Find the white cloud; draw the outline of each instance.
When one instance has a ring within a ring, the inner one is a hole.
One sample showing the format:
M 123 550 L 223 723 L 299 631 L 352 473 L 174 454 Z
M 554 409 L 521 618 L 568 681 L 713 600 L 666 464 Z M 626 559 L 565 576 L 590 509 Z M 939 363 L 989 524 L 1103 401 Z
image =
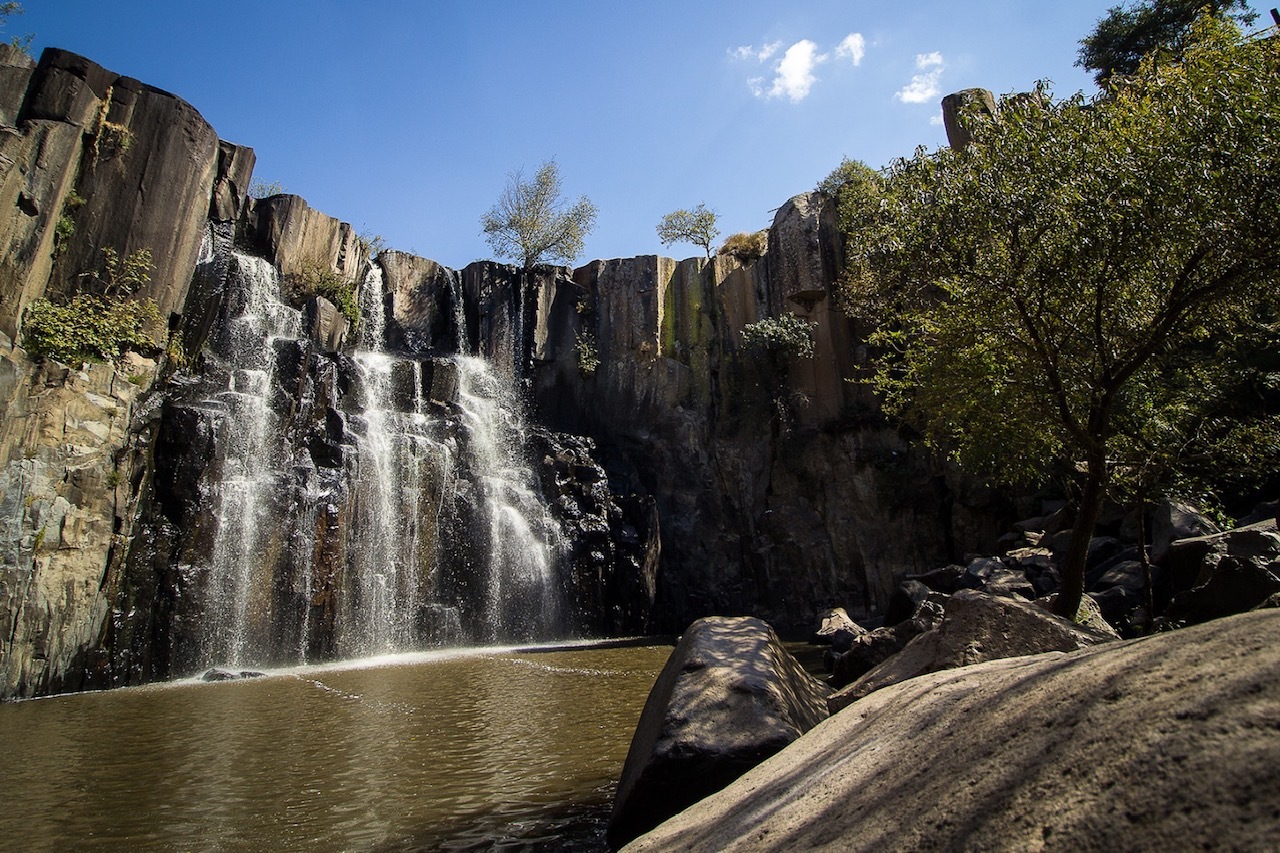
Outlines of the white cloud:
M 916 68 L 921 71 L 936 67 L 940 68 L 944 66 L 943 58 L 940 52 L 936 51 L 926 54 L 917 54 L 915 62 Z
M 935 126 L 943 126 L 945 121 L 941 112 L 939 112 L 930 117 L 930 125 Z
M 940 52 L 935 51 L 927 54 L 917 54 L 915 61 L 916 70 L 920 72 L 914 75 L 909 83 L 893 96 L 904 103 L 924 103 L 940 95 L 940 79 L 945 67 L 944 61 Z
M 740 61 L 753 60 L 761 63 L 772 57 L 782 46 L 782 42 L 774 42 L 765 45 L 758 49 L 750 45 L 740 46 L 729 51 L 729 55 L 733 58 Z
M 785 95 L 791 102 L 796 103 L 807 97 L 816 78 L 813 73 L 814 68 L 827 59 L 826 55 L 817 53 L 817 45 L 806 38 L 790 46 L 776 66 L 773 83 L 766 95 L 771 98 Z
M 859 66 L 865 55 L 866 43 L 861 33 L 849 33 L 836 48 L 835 53 L 837 57 L 849 58 L 854 66 Z

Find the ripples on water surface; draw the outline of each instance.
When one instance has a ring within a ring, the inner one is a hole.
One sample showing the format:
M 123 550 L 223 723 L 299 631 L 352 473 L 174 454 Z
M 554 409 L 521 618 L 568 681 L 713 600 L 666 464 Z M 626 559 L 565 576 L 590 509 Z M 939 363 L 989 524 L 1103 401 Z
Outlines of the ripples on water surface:
M 394 659 L 364 668 L 315 668 L 239 682 L 173 684 L 0 705 L 0 844 L 28 850 L 283 850 L 316 849 L 374 850 L 603 849 L 603 827 L 619 772 L 646 694 L 670 652 L 669 646 L 478 653 L 432 660 Z

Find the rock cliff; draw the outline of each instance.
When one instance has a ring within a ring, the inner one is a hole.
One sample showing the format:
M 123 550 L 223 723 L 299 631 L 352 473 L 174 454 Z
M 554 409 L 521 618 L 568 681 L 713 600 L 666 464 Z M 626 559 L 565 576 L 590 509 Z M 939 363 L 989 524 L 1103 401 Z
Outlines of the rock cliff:
M 750 613 L 786 632 L 808 627 L 818 610 L 840 604 L 862 619 L 883 612 L 899 579 L 982 549 L 1003 509 L 985 490 L 967 488 L 883 420 L 860 378 L 861 329 L 836 308 L 834 287 L 842 250 L 831 203 L 818 192 L 799 195 L 779 208 L 762 258 L 677 261 L 653 255 L 526 271 L 486 261 L 453 271 L 427 259 L 389 250 L 372 259 L 350 225 L 311 208 L 300 196 L 248 199 L 253 150 L 221 140 L 190 104 L 64 51 L 48 50 L 37 63 L 6 49 L 0 58 L 0 206 L 0 300 L 5 410 L 0 421 L 4 520 L 11 544 L 0 567 L 0 648 L 6 697 L 149 680 L 189 671 L 208 655 L 212 586 L 219 584 L 206 562 L 219 528 L 246 523 L 256 532 L 253 582 L 235 607 L 273 658 L 348 654 L 352 635 L 424 643 L 483 637 L 497 594 L 481 580 L 484 520 L 487 480 L 465 460 L 481 437 L 470 417 L 465 357 L 478 356 L 531 422 L 517 425 L 528 478 L 515 489 L 547 510 L 532 527 L 553 546 L 564 631 L 579 634 L 679 631 L 700 616 Z M 159 350 L 121 365 L 33 364 L 20 348 L 24 310 L 35 298 L 65 299 L 103 265 L 103 250 L 151 252 L 155 268 L 133 298 L 156 301 Z M 803 358 L 748 347 L 742 329 L 788 312 L 812 327 L 814 355 Z M 275 478 L 239 522 L 218 513 L 218 498 L 254 464 Z M 355 329 L 330 301 L 297 284 L 320 277 L 360 300 L 364 317 Z M 415 472 L 398 503 L 370 479 L 377 453 Z M 264 412 L 254 447 L 231 449 L 249 396 Z M 384 593 L 406 624 L 383 630 L 361 615 Z M 362 525 L 380 525 L 379 541 L 410 543 L 401 557 L 351 541 Z M 262 306 L 245 278 L 271 276 L 283 307 Z M 246 330 L 262 336 L 250 361 L 240 361 Z

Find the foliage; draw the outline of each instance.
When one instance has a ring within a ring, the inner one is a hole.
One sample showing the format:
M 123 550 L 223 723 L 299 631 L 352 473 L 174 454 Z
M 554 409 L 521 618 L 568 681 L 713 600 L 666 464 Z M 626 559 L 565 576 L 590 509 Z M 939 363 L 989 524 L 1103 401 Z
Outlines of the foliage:
M 55 224 L 53 247 L 53 257 L 58 257 L 65 249 L 68 242 L 75 232 L 76 226 L 73 215 L 76 210 L 84 204 L 85 199 L 72 189 L 64 200 L 61 213 Z
M 787 312 L 775 318 L 766 318 L 746 325 L 740 332 L 746 346 L 801 358 L 811 358 L 813 354 L 813 332 L 814 324 L 799 317 L 793 313 Z
M 360 312 L 355 285 L 333 269 L 331 265 L 318 259 L 307 259 L 300 264 L 298 271 L 287 277 L 287 284 L 290 298 L 296 302 L 315 296 L 323 297 L 333 304 L 347 320 L 353 329 L 359 324 Z
M 150 274 L 155 267 L 150 249 L 138 249 L 121 258 L 115 248 L 105 247 L 101 250 L 103 265 L 100 270 L 83 273 L 81 277 L 97 283 L 102 295 L 135 293 L 140 287 L 150 281 Z
M 881 195 L 878 204 L 863 204 L 847 232 L 845 284 L 852 307 L 881 324 L 870 342 L 883 349 L 876 359 L 876 381 L 890 408 L 917 424 L 933 444 L 949 449 L 961 463 L 1007 481 L 1030 481 L 1053 467 L 1080 472 L 1079 508 L 1057 608 L 1074 614 L 1082 588 L 1085 553 L 1103 498 L 1132 468 L 1116 462 L 1137 455 L 1141 437 L 1158 434 L 1158 418 L 1183 408 L 1178 432 L 1193 440 L 1192 422 L 1214 417 L 1213 398 L 1195 381 L 1165 384 L 1193 362 L 1208 366 L 1213 356 L 1192 356 L 1215 341 L 1238 339 L 1246 325 L 1273 351 L 1280 342 L 1275 325 L 1257 327 L 1256 317 L 1271 316 L 1280 272 L 1280 46 L 1270 40 L 1244 44 L 1233 26 L 1206 16 L 1193 25 L 1180 64 L 1144 60 L 1134 76 L 1092 103 L 1080 96 L 1056 102 L 1047 96 L 1004 100 L 998 121 L 974 123 L 974 142 L 963 152 L 920 153 L 863 186 L 862 196 Z
M 1076 64 L 1093 72 L 1099 86 L 1104 87 L 1113 74 L 1128 75 L 1136 72 L 1143 57 L 1158 51 L 1164 52 L 1173 57 L 1180 56 L 1195 19 L 1204 10 L 1219 18 L 1232 19 L 1246 26 L 1256 20 L 1257 14 L 1249 9 L 1247 0 L 1141 0 L 1122 6 L 1111 7 L 1089 35 L 1081 40 Z
M 488 242 L 498 256 L 518 260 L 527 271 L 540 263 L 559 261 L 570 263 L 582 252 L 585 238 L 594 225 L 597 214 L 595 206 L 584 195 L 571 205 L 561 197 L 562 183 L 556 162 L 550 159 L 541 165 L 531 180 L 525 181 L 520 169 L 509 174 L 506 185 L 496 204 L 481 219 L 482 228 Z
M 718 254 L 731 256 L 744 263 L 751 262 L 761 257 L 767 252 L 768 230 L 762 230 L 755 232 L 742 232 L 729 236 L 718 250 Z
M 665 215 L 656 228 L 661 243 L 665 246 L 680 242 L 688 242 L 703 248 L 709 261 L 712 256 L 711 247 L 720 232 L 716 226 L 717 214 L 701 203 L 692 210 L 679 209 Z
M 287 189 L 280 181 L 265 181 L 256 177 L 251 180 L 248 191 L 248 195 L 252 198 L 257 199 L 261 199 L 283 194 L 287 193 Z
M 25 11 L 19 2 L 5 2 L 0 4 L 0 30 L 8 25 L 10 18 L 21 14 Z M 34 38 L 34 34 L 27 34 L 23 36 L 13 36 L 9 43 L 26 54 L 30 56 L 30 45 Z
M 575 348 L 579 370 L 586 376 L 593 375 L 600 364 L 600 359 L 597 341 L 591 333 L 585 331 L 575 332 Z
M 388 248 L 387 244 L 383 236 L 375 233 L 367 229 L 360 231 L 356 238 L 369 259 L 373 259 Z
M 81 293 L 71 298 L 66 304 L 58 305 L 46 299 L 37 299 L 29 304 L 24 314 L 23 331 L 25 349 L 34 356 L 54 359 L 69 364 L 78 364 L 84 361 L 112 361 L 129 349 L 148 351 L 156 349 L 157 344 L 145 330 L 160 323 L 157 304 L 151 299 L 133 300 L 120 297 Z
M 166 346 L 165 355 L 170 365 L 176 369 L 186 367 L 189 362 L 184 335 L 181 330 L 175 330 L 171 335 Z

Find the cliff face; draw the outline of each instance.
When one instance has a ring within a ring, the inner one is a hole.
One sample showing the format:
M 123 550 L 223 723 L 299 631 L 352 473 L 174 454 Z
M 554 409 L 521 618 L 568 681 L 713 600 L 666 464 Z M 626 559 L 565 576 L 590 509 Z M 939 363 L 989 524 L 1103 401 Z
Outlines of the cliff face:
M 555 543 L 554 583 L 563 597 L 559 625 L 578 635 L 683 629 L 693 618 L 713 614 L 757 614 L 785 630 L 810 625 L 817 609 L 840 604 L 865 617 L 884 608 L 897 577 L 979 547 L 993 515 L 984 493 L 950 486 L 936 463 L 885 425 L 859 376 L 860 329 L 833 305 L 842 252 L 831 206 L 820 194 L 798 195 L 778 211 L 763 258 L 747 263 L 641 257 L 525 272 L 484 261 L 458 271 L 398 251 L 371 259 L 350 225 L 312 209 L 298 196 L 246 199 L 254 152 L 224 141 L 183 101 L 62 51 L 47 50 L 38 63 L 0 49 L 0 181 L 0 304 L 0 518 L 8 542 L 0 572 L 0 697 L 152 680 L 190 671 L 207 656 L 217 580 L 208 560 L 220 528 L 259 531 L 240 614 L 270 656 L 332 657 L 383 636 L 367 615 L 371 600 L 385 595 L 408 644 L 483 638 L 503 605 L 483 564 L 504 560 L 487 503 L 492 485 L 473 455 L 484 435 L 474 416 L 481 382 L 513 389 L 502 410 L 528 475 L 511 488 L 547 508 L 532 525 Z M 77 368 L 33 363 L 19 347 L 23 310 L 36 297 L 64 298 L 102 264 L 102 249 L 151 251 L 156 268 L 138 296 L 154 299 L 188 366 L 163 353 Z M 246 276 L 290 280 L 319 269 L 359 290 L 366 317 L 355 331 L 325 298 L 265 309 Z M 790 311 L 814 324 L 814 357 L 788 358 L 744 346 L 743 327 Z M 220 502 L 246 465 L 275 471 L 259 502 L 237 521 Z M 236 449 L 247 393 L 263 411 L 258 446 Z M 374 462 L 414 471 L 392 501 L 369 476 Z M 376 551 L 366 537 L 371 528 L 403 550 Z M 261 336 L 250 361 L 243 361 L 246 329 Z M 530 422 L 512 415 L 518 396 Z

